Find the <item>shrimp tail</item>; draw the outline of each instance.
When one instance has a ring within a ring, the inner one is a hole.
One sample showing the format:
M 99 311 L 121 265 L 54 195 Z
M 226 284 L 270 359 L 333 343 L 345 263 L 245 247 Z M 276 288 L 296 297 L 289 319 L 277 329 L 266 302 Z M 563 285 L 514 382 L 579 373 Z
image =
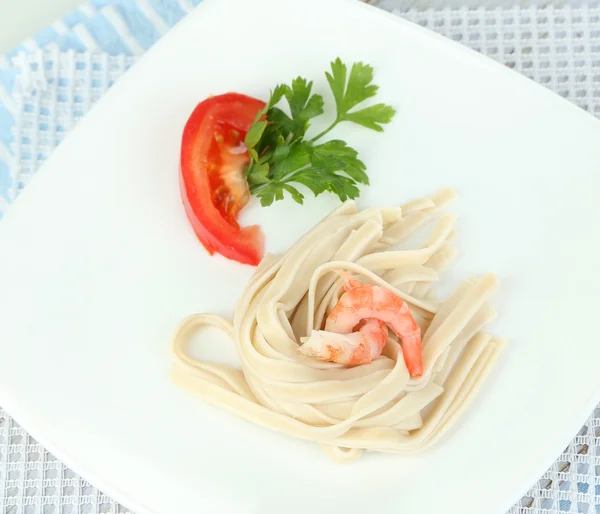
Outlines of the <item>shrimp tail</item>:
M 412 377 L 418 377 L 422 376 L 423 372 L 421 339 L 419 333 L 419 337 L 407 337 L 401 338 L 401 347 L 407 369 Z

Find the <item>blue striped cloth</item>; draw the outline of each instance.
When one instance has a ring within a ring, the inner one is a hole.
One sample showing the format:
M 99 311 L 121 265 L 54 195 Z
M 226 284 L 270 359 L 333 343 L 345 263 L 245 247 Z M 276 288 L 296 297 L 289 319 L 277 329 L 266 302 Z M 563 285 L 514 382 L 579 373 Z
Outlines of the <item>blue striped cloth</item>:
M 15 198 L 21 186 L 16 180 L 15 131 L 15 123 L 18 116 L 19 106 L 16 97 L 18 93 L 16 86 L 20 67 L 16 65 L 23 55 L 31 54 L 44 49 L 54 48 L 60 51 L 91 52 L 102 52 L 112 55 L 138 56 L 147 50 L 166 32 L 198 4 L 202 0 L 92 0 L 52 24 L 4 55 L 0 57 L 0 219 L 7 205 Z

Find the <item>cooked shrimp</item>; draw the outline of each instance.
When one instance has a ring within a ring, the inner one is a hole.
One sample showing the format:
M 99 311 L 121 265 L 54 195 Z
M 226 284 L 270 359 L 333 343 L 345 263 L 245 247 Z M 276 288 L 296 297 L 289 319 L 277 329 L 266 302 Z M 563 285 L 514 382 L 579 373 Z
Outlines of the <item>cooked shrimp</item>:
M 302 348 L 302 353 L 316 356 L 322 359 L 342 363 L 365 363 L 380 355 L 387 338 L 387 330 L 384 338 L 381 332 L 388 324 L 400 339 L 406 366 L 411 376 L 422 376 L 421 332 L 410 311 L 406 302 L 385 288 L 373 285 L 367 285 L 352 279 L 346 273 L 342 273 L 345 291 L 327 317 L 324 331 L 314 331 L 310 338 L 306 339 Z M 357 333 L 353 331 L 362 321 L 366 321 Z M 342 334 L 344 338 L 336 337 L 332 334 Z M 367 351 L 361 345 L 366 345 Z
M 312 332 L 310 338 L 302 338 L 303 344 L 300 348 L 301 353 L 308 356 L 316 357 L 322 360 L 330 361 L 351 366 L 368 363 L 380 355 L 388 339 L 388 331 L 385 323 L 376 319 L 370 319 L 365 321 L 357 332 L 342 334 L 320 330 Z

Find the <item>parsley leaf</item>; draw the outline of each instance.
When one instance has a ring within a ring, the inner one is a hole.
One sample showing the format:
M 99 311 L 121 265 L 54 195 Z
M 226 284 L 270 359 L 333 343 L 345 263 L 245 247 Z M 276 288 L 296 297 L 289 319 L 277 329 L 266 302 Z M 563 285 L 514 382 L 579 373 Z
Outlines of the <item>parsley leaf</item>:
M 331 73 L 326 72 L 327 79 L 336 101 L 336 106 L 338 113 L 344 113 L 363 101 L 377 94 L 378 86 L 371 84 L 373 77 L 373 68 L 360 62 L 353 64 L 348 82 L 346 87 L 347 77 L 347 68 L 338 57 L 331 65 Z
M 247 182 L 255 184 L 263 184 L 269 182 L 269 178 L 268 177 L 270 168 L 269 164 L 265 162 L 266 163 L 253 163 L 253 165 L 248 168 L 247 175 Z
M 307 82 L 303 77 L 298 77 L 292 81 L 291 87 L 288 87 L 284 93 L 289 105 L 293 120 L 302 120 L 306 121 L 323 113 L 323 109 L 324 101 L 322 96 L 317 94 L 311 96 L 312 82 Z
M 317 195 L 326 192 L 336 194 L 342 201 L 360 196 L 359 184 L 369 185 L 365 164 L 358 158 L 358 153 L 344 141 L 334 139 L 320 144 L 315 143 L 342 121 L 351 122 L 376 131 L 383 131 L 383 125 L 391 121 L 396 111 L 391 107 L 380 103 L 360 109 L 353 108 L 377 94 L 378 86 L 373 83 L 373 68 L 360 62 L 352 64 L 349 75 L 347 66 L 339 58 L 331 63 L 331 71 L 325 74 L 334 97 L 336 108 L 336 117 L 332 124 L 320 134 L 310 140 L 304 139 L 311 120 L 324 113 L 324 101 L 321 95 L 312 93 L 313 82 L 298 76 L 290 85 L 281 84 L 275 87 L 264 109 L 259 112 L 244 141 L 251 158 L 246 174 L 251 193 L 256 195 L 263 206 L 267 206 L 289 194 L 297 203 L 303 204 L 304 196 L 293 184 L 302 185 Z M 285 99 L 288 107 L 287 111 L 278 105 Z
M 360 62 L 354 63 L 347 79 L 347 66 L 338 58 L 331 63 L 331 73 L 326 73 L 327 80 L 333 93 L 336 105 L 336 117 L 333 123 L 316 137 L 314 139 L 319 139 L 329 132 L 339 123 L 345 121 L 349 121 L 380 132 L 384 131 L 382 125 L 391 122 L 396 111 L 390 106 L 381 103 L 359 110 L 351 111 L 354 107 L 377 94 L 379 87 L 372 83 L 373 77 L 373 68 Z
M 390 123 L 395 113 L 395 111 L 390 107 L 383 104 L 377 104 L 357 111 L 351 112 L 345 114 L 343 120 L 350 121 L 379 132 L 383 132 L 382 124 Z
M 275 151 L 273 158 L 274 163 L 271 168 L 270 177 L 274 180 L 280 180 L 284 179 L 294 172 L 304 167 L 310 163 L 312 145 L 306 141 L 297 141 L 288 145 L 280 145 Z
M 288 192 L 296 202 L 302 204 L 304 197 L 291 183 L 302 184 L 313 192 L 316 196 L 327 191 L 334 193 L 343 201 L 349 198 L 356 198 L 359 194 L 357 183 L 368 183 L 364 163 L 357 158 L 357 151 L 347 146 L 344 141 L 334 140 L 316 146 L 310 141 L 302 140 L 278 146 L 273 155 L 272 159 L 274 163 L 269 173 L 267 180 L 253 180 L 250 191 L 258 196 L 263 206 L 267 206 L 284 197 L 284 192 Z
M 314 167 L 328 170 L 333 169 L 342 170 L 355 181 L 364 184 L 369 185 L 369 180 L 366 171 L 366 166 L 358 157 L 357 151 L 347 145 L 344 141 L 338 140 L 331 140 L 314 148 L 311 162 Z
M 268 121 L 273 124 L 278 126 L 283 137 L 288 140 L 302 138 L 309 126 L 309 120 L 323 113 L 323 109 L 324 101 L 322 96 L 317 94 L 311 96 L 312 83 L 301 77 L 298 77 L 292 81 L 291 86 L 282 86 L 283 94 L 289 106 L 291 117 L 287 115 L 284 111 L 274 106 L 277 102 L 269 101 L 274 105 L 268 110 L 267 117 Z
M 271 182 L 269 186 L 261 190 L 256 194 L 260 200 L 262 206 L 266 207 L 272 204 L 276 200 L 282 200 L 284 197 L 283 192 L 287 191 L 297 203 L 302 204 L 305 196 L 294 187 L 288 184 L 279 182 Z
M 258 120 L 280 101 L 285 94 L 288 86 L 282 84 L 278 84 L 271 93 L 269 101 L 265 107 L 265 108 L 260 111 L 257 115 L 256 119 Z

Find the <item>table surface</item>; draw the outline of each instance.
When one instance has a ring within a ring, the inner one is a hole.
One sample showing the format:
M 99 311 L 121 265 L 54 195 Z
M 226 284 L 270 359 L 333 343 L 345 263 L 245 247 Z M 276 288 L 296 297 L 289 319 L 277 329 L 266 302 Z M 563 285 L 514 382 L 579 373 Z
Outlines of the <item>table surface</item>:
M 0 56 L 68 12 L 84 4 L 86 0 L 0 0 Z M 580 4 L 586 0 L 370 0 L 370 2 L 384 7 L 388 4 L 392 4 L 396 7 L 404 10 L 408 8 L 424 9 L 429 8 L 438 9 L 444 7 L 456 8 L 464 6 L 469 8 L 480 7 L 510 7 L 518 5 L 552 5 L 557 6 L 566 4 L 575 5 Z M 9 20 L 8 24 L 4 20 Z
M 82 4 L 84 0 L 0 0 L 0 55 L 14 47 L 63 15 Z

